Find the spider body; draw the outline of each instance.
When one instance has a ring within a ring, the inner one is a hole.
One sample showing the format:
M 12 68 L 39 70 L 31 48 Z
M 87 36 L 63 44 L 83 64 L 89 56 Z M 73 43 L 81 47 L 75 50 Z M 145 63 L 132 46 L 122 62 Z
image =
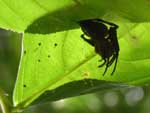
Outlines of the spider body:
M 102 58 L 105 61 L 100 65 L 97 67 L 101 67 L 105 65 L 107 65 L 106 66 L 105 70 L 103 74 L 104 76 L 106 72 L 108 67 L 112 65 L 115 62 L 114 68 L 111 74 L 112 76 L 115 71 L 119 54 L 119 46 L 117 38 L 117 30 L 118 26 L 116 24 L 102 20 L 103 19 L 87 19 L 89 20 L 85 20 L 79 21 L 79 25 L 80 25 L 82 30 L 84 34 L 81 35 L 81 38 L 91 45 L 95 47 L 95 52 L 99 54 Z M 89 39 L 85 38 L 85 35 L 89 37 L 91 38 Z M 106 24 L 110 26 L 109 29 L 106 25 Z

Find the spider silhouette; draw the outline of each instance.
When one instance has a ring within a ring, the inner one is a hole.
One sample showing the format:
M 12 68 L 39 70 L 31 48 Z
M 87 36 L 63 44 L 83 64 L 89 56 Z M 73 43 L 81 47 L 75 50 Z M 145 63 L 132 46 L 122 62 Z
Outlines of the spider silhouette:
M 119 53 L 119 46 L 117 38 L 117 31 L 118 25 L 115 24 L 110 22 L 105 21 L 101 19 L 90 19 L 86 20 L 82 20 L 78 22 L 81 27 L 82 30 L 84 34 L 81 35 L 81 38 L 85 41 L 91 45 L 95 47 L 95 52 L 101 56 L 104 61 L 101 65 L 97 66 L 100 67 L 101 67 L 105 65 L 106 67 L 104 72 L 103 75 L 104 76 L 108 68 L 109 67 L 115 62 L 113 70 L 111 74 L 112 76 L 114 72 L 115 72 L 117 64 Z M 89 37 L 91 38 L 89 39 L 88 40 L 85 36 L 85 35 Z

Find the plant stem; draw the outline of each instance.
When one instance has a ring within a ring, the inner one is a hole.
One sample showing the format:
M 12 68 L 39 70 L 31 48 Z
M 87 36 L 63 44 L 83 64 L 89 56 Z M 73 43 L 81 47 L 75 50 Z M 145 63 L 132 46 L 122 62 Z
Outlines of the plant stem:
M 11 109 L 12 107 L 10 101 L 9 101 L 7 96 L 5 92 L 4 92 L 2 88 L 0 88 L 0 105 L 3 113 L 11 113 Z

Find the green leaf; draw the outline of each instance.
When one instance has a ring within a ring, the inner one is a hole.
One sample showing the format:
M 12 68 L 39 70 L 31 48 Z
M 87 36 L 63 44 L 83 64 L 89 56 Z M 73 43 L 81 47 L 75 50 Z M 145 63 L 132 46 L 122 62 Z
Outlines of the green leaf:
M 54 101 L 70 97 L 81 95 L 94 92 L 99 90 L 100 91 L 110 90 L 113 89 L 118 88 L 116 89 L 120 88 L 124 88 L 128 86 L 129 85 L 127 85 L 120 83 L 113 82 L 109 81 L 105 81 L 93 79 L 84 79 L 82 80 L 70 82 L 59 87 L 53 90 L 48 90 L 43 93 L 39 98 L 35 100 L 32 104 L 37 104 L 46 102 L 50 101 Z
M 149 76 L 150 75 L 149 68 L 150 63 L 149 44 L 150 44 L 149 33 L 146 28 L 150 28 L 150 24 L 145 23 L 137 24 L 124 24 L 118 23 L 120 27 L 118 33 L 120 48 L 119 60 L 118 62 L 117 69 L 113 76 L 110 76 L 111 71 L 112 73 L 113 66 L 109 68 L 105 76 L 102 75 L 104 71 L 105 67 L 100 68 L 96 67 L 102 62 L 97 62 L 101 57 L 94 52 L 94 48 L 85 42 L 80 38 L 80 34 L 82 33 L 80 29 L 72 30 L 61 32 L 59 32 L 47 35 L 35 35 L 26 33 L 23 40 L 24 44 L 23 54 L 18 77 L 15 91 L 14 96 L 14 102 L 20 107 L 24 107 L 28 105 L 39 96 L 46 91 L 51 93 L 46 93 L 46 97 L 48 97 L 48 94 L 52 94 L 51 91 L 60 86 L 59 90 L 66 89 L 64 88 L 70 87 L 70 89 L 76 88 L 70 82 L 76 81 L 84 79 L 92 79 L 110 81 L 120 82 L 125 83 L 131 85 L 144 85 L 150 83 Z M 60 95 L 60 93 L 56 93 L 56 97 L 49 95 L 52 98 L 48 98 L 48 100 L 52 100 L 59 99 L 63 97 L 68 97 L 64 95 L 72 96 L 72 93 L 65 92 L 65 94 Z M 74 96 L 76 95 L 80 95 L 80 87 L 78 84 L 79 89 L 75 90 Z M 111 87 L 110 87 L 109 82 L 104 84 L 109 88 L 113 87 L 113 82 Z M 83 81 L 78 82 L 84 87 L 85 87 Z M 68 84 L 63 87 L 60 87 L 64 84 Z M 83 90 L 87 90 L 91 88 L 90 87 Z M 90 92 L 98 91 L 98 90 L 93 90 Z M 96 84 L 94 80 L 92 84 Z M 118 89 L 120 86 L 118 83 Z M 101 86 L 97 86 L 100 88 L 101 90 Z M 121 31 L 124 30 L 124 32 Z
M 12 0 L 14 1 L 6 0 L 0 0 L 0 25 L 2 28 L 14 30 L 18 32 L 24 32 L 28 25 L 32 24 L 33 21 L 41 16 L 46 14 L 49 13 L 55 12 L 56 10 L 61 9 L 70 5 L 74 4 L 75 3 L 71 0 L 54 0 L 56 1 L 50 0 L 43 0 L 41 3 L 41 0 Z
M 112 0 L 106 1 L 108 0 L 54 0 L 42 0 L 42 2 L 39 0 L 12 0 L 14 1 L 6 0 L 0 0 L 0 12 L 1 10 L 0 17 L 0 25 L 2 28 L 9 29 L 19 32 L 24 32 L 26 29 L 26 32 L 33 33 L 42 33 L 42 34 L 65 30 L 75 28 L 77 28 L 75 22 L 80 20 L 82 19 L 98 17 L 105 18 L 111 20 L 115 19 L 116 20 L 121 20 L 127 19 L 128 21 L 137 22 L 148 22 L 150 21 L 150 17 L 149 13 L 150 9 L 150 2 L 147 0 Z

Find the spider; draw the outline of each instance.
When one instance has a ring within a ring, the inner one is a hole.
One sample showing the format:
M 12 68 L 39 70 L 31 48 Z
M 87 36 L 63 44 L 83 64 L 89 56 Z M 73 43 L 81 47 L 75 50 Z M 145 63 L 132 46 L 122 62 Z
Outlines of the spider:
M 103 76 L 104 76 L 109 66 L 111 66 L 115 61 L 115 64 L 112 72 L 111 73 L 112 76 L 114 72 L 115 72 L 117 64 L 117 62 L 119 54 L 119 46 L 117 38 L 117 31 L 118 25 L 115 24 L 110 22 L 105 21 L 101 19 L 89 19 L 85 20 L 82 20 L 78 22 L 84 34 L 81 35 L 81 38 L 85 41 L 91 45 L 95 47 L 95 52 L 101 56 L 103 58 L 99 61 L 104 60 L 104 62 L 100 65 L 97 67 L 104 67 L 102 66 L 106 65 L 105 72 L 104 70 Z M 85 35 L 89 37 L 91 38 L 89 39 L 85 38 Z M 109 28 L 107 27 L 108 25 L 110 26 Z

